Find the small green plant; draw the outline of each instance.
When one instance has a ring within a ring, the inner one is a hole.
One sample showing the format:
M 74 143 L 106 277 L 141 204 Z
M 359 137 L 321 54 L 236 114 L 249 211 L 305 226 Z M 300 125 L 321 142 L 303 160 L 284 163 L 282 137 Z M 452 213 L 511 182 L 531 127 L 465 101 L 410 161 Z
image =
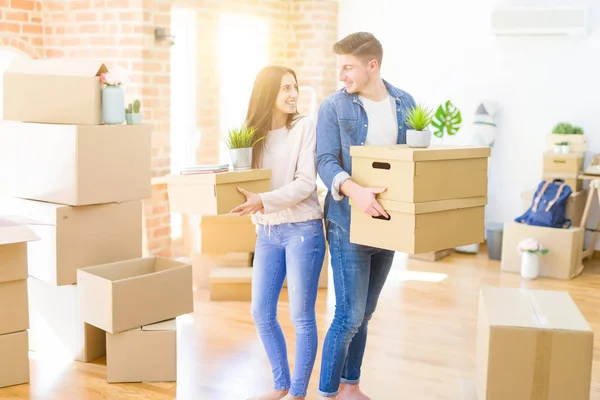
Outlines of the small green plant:
M 422 131 L 426 129 L 430 124 L 433 118 L 432 111 L 420 104 L 415 107 L 410 109 L 408 112 L 406 123 L 413 129 L 417 131 Z
M 136 99 L 133 104 L 133 111 L 135 114 L 139 114 L 140 112 L 140 100 L 138 99 Z
M 259 138 L 255 140 L 256 128 L 252 127 L 247 127 L 243 126 L 240 128 L 229 129 L 228 136 L 226 139 L 226 143 L 229 148 L 232 149 L 248 148 L 253 147 L 261 140 L 265 138 L 264 136 Z
M 127 108 L 125 109 L 125 113 L 128 114 L 132 114 L 133 108 L 132 104 L 130 103 L 129 103 Z
M 567 141 L 564 141 L 560 142 L 556 142 L 555 145 L 560 146 L 565 146 L 569 145 L 569 142 Z
M 445 104 L 440 105 L 437 109 L 431 124 L 435 129 L 433 133 L 436 137 L 441 138 L 445 131 L 448 135 L 452 136 L 456 134 L 460 128 L 462 121 L 460 110 L 453 105 L 449 99 Z
M 569 123 L 562 122 L 555 125 L 552 131 L 555 134 L 566 134 L 583 135 L 584 133 L 583 129 L 581 127 L 577 126 L 573 126 L 573 125 Z

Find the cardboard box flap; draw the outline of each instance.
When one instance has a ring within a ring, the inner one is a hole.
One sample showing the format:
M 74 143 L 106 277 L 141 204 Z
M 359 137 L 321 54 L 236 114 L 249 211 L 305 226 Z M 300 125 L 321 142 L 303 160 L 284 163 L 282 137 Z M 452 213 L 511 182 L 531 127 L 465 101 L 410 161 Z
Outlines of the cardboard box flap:
M 394 145 L 390 146 L 351 146 L 350 151 L 352 157 L 372 158 L 378 160 L 417 161 L 428 161 L 447 160 L 490 157 L 491 152 L 490 147 L 484 146 L 461 146 L 433 145 L 428 148 L 412 148 L 405 145 Z
M 510 288 L 497 288 L 487 287 L 481 289 L 481 295 L 487 311 L 487 316 L 490 326 L 516 327 L 573 331 L 591 332 L 591 328 L 567 292 Z
M 253 169 L 253 170 L 241 171 L 235 171 L 206 174 L 173 174 L 167 175 L 167 184 L 186 184 L 195 185 L 199 184 L 204 185 L 211 185 L 233 183 L 271 179 L 271 169 Z
M 141 328 L 142 331 L 176 331 L 176 319 L 169 319 L 171 320 L 162 321 L 154 324 L 146 325 L 142 327 Z
M 413 214 L 421 214 L 444 211 L 483 206 L 487 205 L 487 196 L 478 197 L 459 199 L 453 199 L 424 202 L 415 203 L 394 201 L 383 199 L 377 199 L 382 206 L 386 211 L 390 211 Z M 351 206 L 356 206 L 356 204 L 351 198 L 349 201 Z
M 190 266 L 191 264 L 181 262 L 166 258 L 152 256 L 147 257 L 106 264 L 84 268 L 79 270 L 113 282 L 136 278 L 144 275 L 159 274 L 170 269 Z
M 22 222 L 12 216 L 0 215 L 0 245 L 13 244 L 23 242 L 36 241 L 40 239 L 35 233 Z
M 97 76 L 108 70 L 104 64 L 100 62 L 90 60 L 74 59 L 37 59 L 33 60 L 25 58 L 17 57 L 10 64 L 6 70 L 6 74 L 30 74 L 41 75 L 64 76 L 92 77 Z

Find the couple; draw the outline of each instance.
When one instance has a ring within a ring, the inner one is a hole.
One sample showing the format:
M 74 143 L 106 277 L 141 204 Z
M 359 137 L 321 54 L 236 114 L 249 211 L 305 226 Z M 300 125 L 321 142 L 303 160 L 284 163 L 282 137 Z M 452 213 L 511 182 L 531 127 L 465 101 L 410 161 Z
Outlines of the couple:
M 385 189 L 361 187 L 350 179 L 351 169 L 350 146 L 363 145 L 386 145 L 405 143 L 406 130 L 403 121 L 407 110 L 415 105 L 412 96 L 382 80 L 380 72 L 383 51 L 380 43 L 372 34 L 360 32 L 349 35 L 333 46 L 340 65 L 339 76 L 345 87 L 326 98 L 320 107 L 316 124 L 297 113 L 298 86 L 295 73 L 288 68 L 268 66 L 258 74 L 249 104 L 246 126 L 256 126 L 258 137 L 267 136 L 255 146 L 253 166 L 272 170 L 272 191 L 264 193 L 251 193 L 239 188 L 248 200 L 231 211 L 239 215 L 252 214 L 258 233 L 254 259 L 251 313 L 272 367 L 275 389 L 251 400 L 305 399 L 318 347 L 315 307 L 319 278 L 325 254 L 324 216 L 331 257 L 336 301 L 335 315 L 323 344 L 319 391 L 320 399 L 369 400 L 358 387 L 367 337 L 367 327 L 392 264 L 394 252 L 350 243 L 350 210 L 348 198 L 352 198 L 365 213 L 373 216 L 388 215 L 374 197 Z M 290 376 L 285 339 L 277 319 L 277 303 L 286 275 L 288 280 L 289 305 L 296 336 L 296 354 L 294 373 Z M 324 215 L 319 204 L 316 187 L 317 172 L 328 188 Z

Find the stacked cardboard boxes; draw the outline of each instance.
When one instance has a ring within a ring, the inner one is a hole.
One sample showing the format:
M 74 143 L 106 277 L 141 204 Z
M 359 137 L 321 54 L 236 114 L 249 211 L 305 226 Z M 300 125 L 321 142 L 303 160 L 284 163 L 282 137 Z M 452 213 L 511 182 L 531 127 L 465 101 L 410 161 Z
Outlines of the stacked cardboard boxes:
M 484 242 L 484 208 L 487 203 L 488 161 L 490 147 L 432 146 L 428 148 L 411 148 L 406 145 L 389 146 L 356 146 L 351 148 L 352 162 L 352 179 L 361 186 L 387 189 L 376 197 L 391 218 L 372 217 L 364 213 L 351 201 L 350 241 L 354 243 L 413 254 L 432 252 L 470 244 Z
M 550 399 L 559 400 L 590 399 L 590 392 L 594 343 L 593 331 L 567 292 L 510 288 L 484 287 L 480 292 L 476 342 L 476 398 L 492 400 Z
M 176 317 L 193 312 L 192 268 L 190 264 L 157 257 L 146 257 L 84 268 L 77 271 L 78 308 L 82 321 L 106 332 L 107 382 L 131 382 L 176 381 L 177 375 L 177 342 Z
M 583 169 L 584 153 L 562 153 L 546 152 L 544 155 L 542 180 L 562 179 L 571 188 L 572 192 L 579 192 L 582 188 L 582 181 L 579 176 Z
M 90 266 L 142 257 L 142 200 L 151 196 L 151 127 L 147 125 L 102 125 L 101 110 L 101 86 L 98 76 L 107 69 L 101 62 L 56 60 L 15 60 L 4 75 L 4 120 L 0 125 L 0 190 L 4 196 L 0 203 L 3 212 L 26 216 L 35 221 L 28 225 L 40 239 L 28 246 L 30 306 L 31 316 L 30 348 L 40 352 L 62 350 L 78 360 L 87 362 L 104 354 L 104 340 L 98 329 L 85 324 L 77 315 L 77 269 Z
M 40 239 L 25 225 L 4 217 L 0 217 L 0 388 L 21 384 L 28 383 L 30 376 L 28 350 L 28 335 L 29 323 L 27 277 L 27 243 Z

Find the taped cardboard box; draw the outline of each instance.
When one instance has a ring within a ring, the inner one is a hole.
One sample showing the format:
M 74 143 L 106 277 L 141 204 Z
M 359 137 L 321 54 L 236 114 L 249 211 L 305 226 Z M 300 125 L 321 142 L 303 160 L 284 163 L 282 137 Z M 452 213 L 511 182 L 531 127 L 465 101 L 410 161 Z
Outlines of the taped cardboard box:
M 237 190 L 238 186 L 250 192 L 257 193 L 263 193 L 271 190 L 271 171 L 267 169 L 252 169 L 254 170 L 223 172 L 219 173 L 179 174 L 166 175 L 170 208 L 171 212 L 204 215 L 214 215 L 229 214 L 232 209 L 246 201 L 246 197 Z
M 83 362 L 90 362 L 106 355 L 106 336 L 104 331 L 91 325 L 84 323 L 80 318 L 77 307 L 77 285 L 55 286 L 32 277 L 28 278 L 30 327 L 29 332 L 29 349 L 38 353 L 51 355 Z
M 108 70 L 103 63 L 89 60 L 71 59 L 37 59 L 33 60 L 25 57 L 16 57 L 4 72 L 3 83 L 3 116 L 5 120 L 59 124 L 100 125 L 102 121 L 101 108 L 101 85 L 99 79 L 100 74 Z
M 256 227 L 252 222 L 251 216 L 221 215 L 212 216 L 210 215 L 203 215 L 200 226 L 201 236 L 201 253 L 207 254 L 246 253 L 254 253 L 257 236 Z
M 4 282 L 27 279 L 28 273 L 27 246 L 27 242 L 40 240 L 39 238 L 26 224 L 21 217 L 5 215 L 0 215 L 0 283 Z
M 177 378 L 177 338 L 176 319 L 169 320 L 114 334 L 106 333 L 107 353 L 107 379 L 108 383 L 129 382 L 175 382 Z
M 580 225 L 588 195 L 588 189 L 584 189 L 580 191 L 572 193 L 567 200 L 566 211 L 566 218 L 571 219 L 572 226 L 576 227 Z M 532 205 L 535 193 L 535 189 L 531 191 L 526 191 L 522 193 L 523 205 L 523 212 L 527 211 Z
M 8 281 L 0 283 L 0 335 L 26 330 L 29 328 L 28 298 L 27 281 L 25 280 Z
M 174 318 L 181 315 L 193 312 L 193 294 L 192 273 L 191 264 L 160 257 L 146 257 L 85 268 L 77 271 L 78 279 L 77 283 L 79 308 L 82 320 L 109 333 L 116 333 Z
M 411 148 L 406 145 L 394 145 L 392 146 L 351 146 L 350 151 L 352 158 L 352 179 L 361 186 L 387 188 L 377 197 L 382 199 L 410 203 L 479 197 L 487 197 L 488 167 L 489 147 L 480 147 L 432 146 L 428 148 Z
M 501 271 L 520 273 L 521 256 L 516 248 L 522 239 L 531 238 L 536 239 L 549 253 L 540 256 L 539 276 L 561 279 L 571 279 L 579 275 L 583 270 L 582 256 L 585 230 L 581 227 L 575 227 L 567 229 L 534 226 L 513 222 L 504 223 L 501 259 Z
M 74 207 L 29 200 L 0 198 L 0 208 L 21 215 L 27 215 L 34 221 L 28 226 L 41 240 L 28 244 L 28 259 L 29 275 L 55 285 L 71 285 L 77 282 L 76 270 L 85 267 L 141 257 L 142 253 L 142 202 L 138 201 Z
M 392 201 L 383 199 L 379 201 L 391 218 L 375 217 L 366 214 L 350 200 L 351 212 L 350 241 L 353 243 L 412 254 L 424 253 L 452 248 L 464 245 L 484 242 L 485 225 L 484 220 L 487 197 L 470 198 L 414 203 Z
M 559 400 L 589 399 L 593 356 L 593 331 L 567 292 L 505 288 L 483 287 L 480 292 L 476 344 L 476 373 L 477 399 L 498 400 L 552 399 Z
M 0 388 L 5 387 L 29 383 L 30 379 L 29 357 L 28 348 L 28 334 L 27 330 L 9 334 L 0 335 Z
M 151 125 L 115 125 L 93 126 L 58 125 L 9 122 L 0 122 L 0 191 L 7 196 L 75 206 L 131 201 L 145 199 L 151 197 Z

